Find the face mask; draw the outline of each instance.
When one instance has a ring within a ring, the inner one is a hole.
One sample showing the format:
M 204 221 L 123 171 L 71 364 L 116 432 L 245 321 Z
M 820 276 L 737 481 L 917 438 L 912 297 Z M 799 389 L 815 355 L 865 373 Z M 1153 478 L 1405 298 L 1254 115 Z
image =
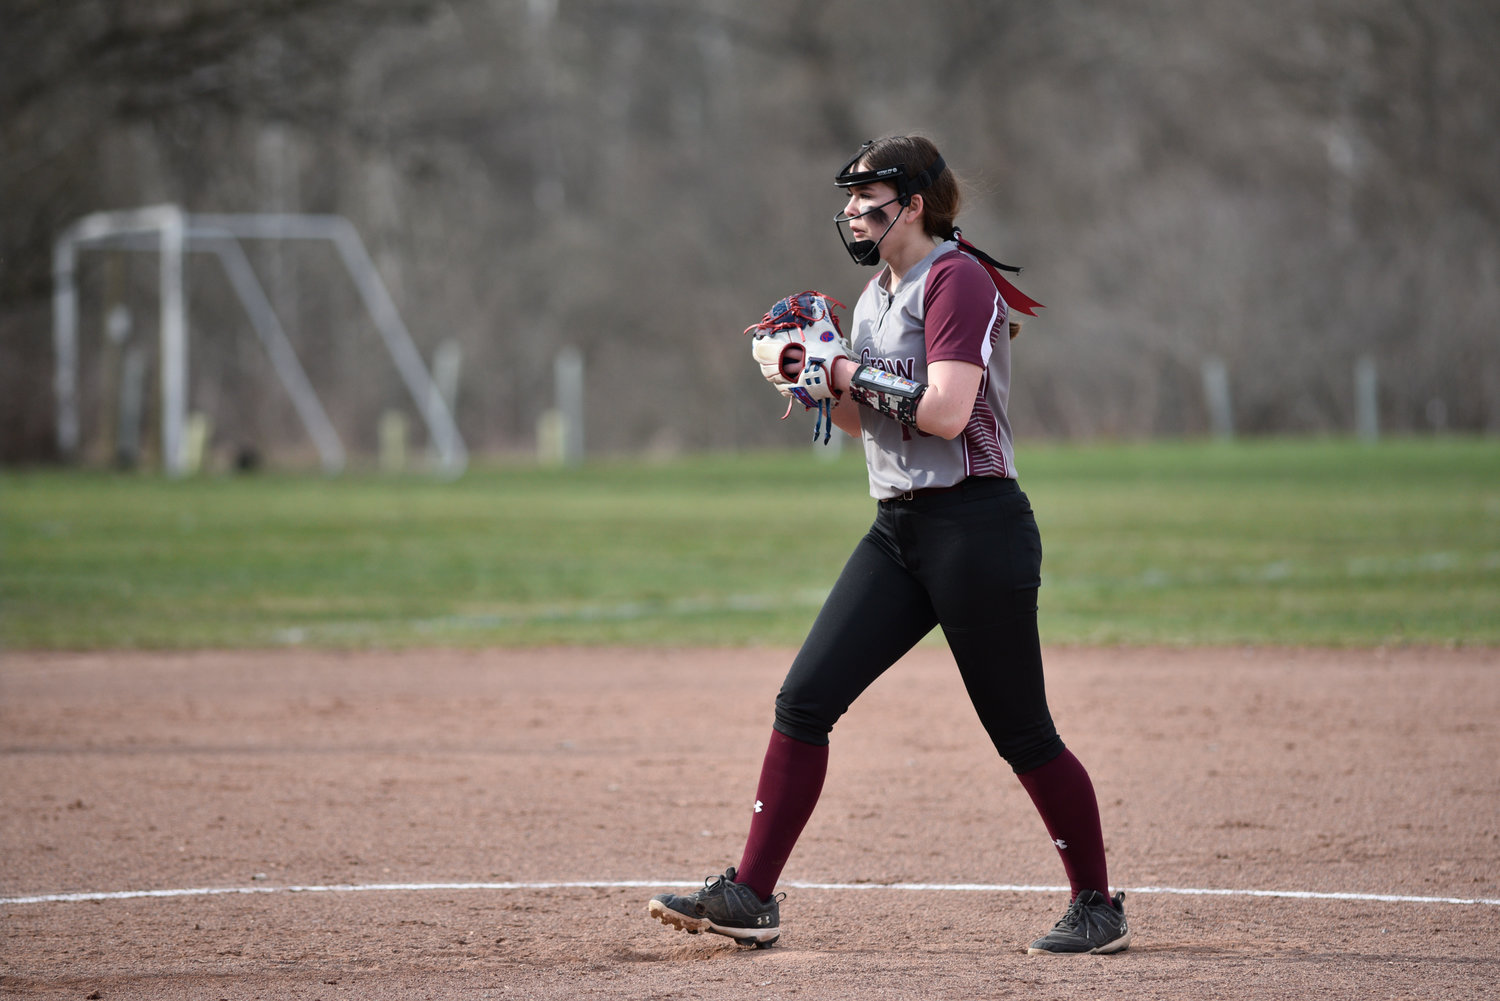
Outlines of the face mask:
M 887 225 L 879 240 L 872 241 L 868 239 L 852 241 L 845 235 L 843 225 L 851 220 L 871 215 L 876 226 L 886 218 L 885 208 L 901 199 L 895 197 L 889 201 L 852 216 L 841 213 L 834 218 L 841 240 L 855 263 L 872 267 L 880 262 L 879 246 L 906 208 L 904 204 Z

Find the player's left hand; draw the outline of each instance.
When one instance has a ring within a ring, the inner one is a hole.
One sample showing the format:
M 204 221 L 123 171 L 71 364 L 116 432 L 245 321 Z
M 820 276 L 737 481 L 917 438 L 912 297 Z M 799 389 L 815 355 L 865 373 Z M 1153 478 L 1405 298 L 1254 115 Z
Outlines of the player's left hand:
M 819 401 L 833 399 L 832 366 L 837 358 L 850 356 L 851 347 L 842 334 L 833 306 L 843 308 L 843 304 L 817 291 L 805 291 L 780 300 L 759 322 L 747 328 L 745 332 L 753 334 L 752 353 L 764 376 L 784 396 L 794 397 L 810 409 Z

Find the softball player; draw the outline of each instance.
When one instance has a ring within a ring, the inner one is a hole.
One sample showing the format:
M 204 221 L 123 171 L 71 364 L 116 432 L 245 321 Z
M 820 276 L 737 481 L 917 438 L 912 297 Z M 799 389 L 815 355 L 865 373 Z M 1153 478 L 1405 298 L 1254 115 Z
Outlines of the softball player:
M 835 178 L 849 198 L 835 225 L 855 263 L 883 266 L 865 288 L 852 311 L 850 338 L 824 336 L 825 346 L 780 352 L 767 378 L 805 402 L 824 401 L 836 426 L 863 439 L 871 493 L 878 501 L 874 522 L 849 559 L 782 683 L 741 862 L 690 895 L 659 894 L 647 906 L 652 917 L 690 932 L 711 931 L 765 947 L 780 936 L 778 878 L 822 791 L 831 728 L 859 695 L 935 626 L 942 629 L 975 709 L 994 745 L 1030 796 L 1062 861 L 1073 894 L 1065 915 L 1027 950 L 1033 954 L 1095 954 L 1122 951 L 1131 941 L 1120 892 L 1111 898 L 1097 802 L 1088 772 L 1057 735 L 1047 704 L 1036 615 L 1042 549 L 1033 511 L 1019 486 L 1006 408 L 1010 373 L 1010 310 L 1035 307 L 999 274 L 1000 264 L 965 242 L 954 224 L 960 198 L 957 183 L 930 140 L 895 136 L 866 143 Z

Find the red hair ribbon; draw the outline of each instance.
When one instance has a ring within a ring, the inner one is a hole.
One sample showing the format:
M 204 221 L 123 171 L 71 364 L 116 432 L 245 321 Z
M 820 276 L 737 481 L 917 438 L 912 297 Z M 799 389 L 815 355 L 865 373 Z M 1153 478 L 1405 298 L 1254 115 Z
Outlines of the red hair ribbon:
M 1001 268 L 1019 272 L 1020 269 L 1004 265 L 977 248 L 961 236 L 955 228 L 954 238 L 959 245 L 977 259 L 988 272 L 997 289 L 1009 307 L 1019 312 L 1035 317 L 1035 309 L 1045 307 L 1019 290 L 1000 273 Z

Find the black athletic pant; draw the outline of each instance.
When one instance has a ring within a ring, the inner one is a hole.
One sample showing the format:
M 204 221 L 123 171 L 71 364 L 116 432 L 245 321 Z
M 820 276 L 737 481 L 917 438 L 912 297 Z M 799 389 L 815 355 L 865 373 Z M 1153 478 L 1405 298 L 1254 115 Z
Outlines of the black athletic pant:
M 788 736 L 812 744 L 827 744 L 829 731 L 855 699 L 936 625 L 941 625 L 973 705 L 996 748 L 1017 774 L 1027 772 L 1051 760 L 1064 751 L 1047 707 L 1036 615 L 1042 551 L 1040 537 L 1028 499 L 1013 479 L 970 478 L 954 490 L 879 503 L 875 523 L 853 552 L 796 657 L 777 698 L 775 729 Z

